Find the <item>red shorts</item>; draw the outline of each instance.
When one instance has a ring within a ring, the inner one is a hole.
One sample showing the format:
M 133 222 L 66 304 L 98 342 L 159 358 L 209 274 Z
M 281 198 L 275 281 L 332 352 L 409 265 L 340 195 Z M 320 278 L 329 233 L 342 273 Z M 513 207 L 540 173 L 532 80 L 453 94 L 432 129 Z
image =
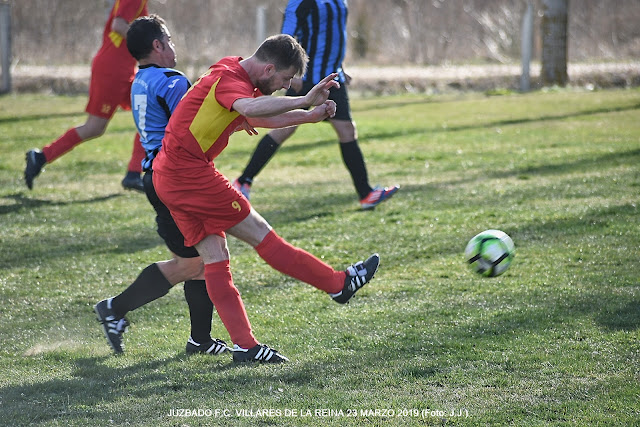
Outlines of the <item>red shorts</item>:
M 153 183 L 159 198 L 169 209 L 172 216 L 185 239 L 184 246 L 194 246 L 207 236 L 215 234 L 225 237 L 224 231 L 236 225 L 245 219 L 250 214 L 251 206 L 247 199 L 233 187 L 227 178 L 211 165 L 205 168 L 195 168 L 182 175 L 164 175 L 155 170 L 153 176 Z
M 126 110 L 130 110 L 130 94 L 131 86 L 134 76 L 118 75 L 110 74 L 102 72 L 95 67 L 92 67 L 92 71 L 89 90 L 89 99 L 85 111 L 89 114 L 103 118 L 110 119 L 116 111 L 118 106 Z

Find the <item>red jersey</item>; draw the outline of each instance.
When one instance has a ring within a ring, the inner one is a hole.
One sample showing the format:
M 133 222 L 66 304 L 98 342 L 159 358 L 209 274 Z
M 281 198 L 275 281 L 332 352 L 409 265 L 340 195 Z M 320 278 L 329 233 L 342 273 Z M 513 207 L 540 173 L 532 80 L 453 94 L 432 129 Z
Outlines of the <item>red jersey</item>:
M 130 23 L 139 17 L 148 15 L 147 4 L 147 0 L 115 0 L 107 21 L 103 32 L 102 45 L 94 58 L 93 63 L 94 68 L 100 69 L 101 72 L 106 73 L 133 75 L 137 62 L 130 54 L 127 48 L 125 38 L 110 29 L 114 19 L 118 17 L 123 19 Z
M 193 168 L 205 167 L 217 157 L 227 145 L 230 137 L 243 122 L 245 118 L 231 108 L 236 99 L 261 96 L 262 94 L 252 83 L 248 74 L 240 64 L 241 57 L 225 57 L 215 64 L 195 82 L 177 106 L 167 126 L 160 154 L 154 161 L 154 172 L 169 173 L 174 171 L 183 173 Z

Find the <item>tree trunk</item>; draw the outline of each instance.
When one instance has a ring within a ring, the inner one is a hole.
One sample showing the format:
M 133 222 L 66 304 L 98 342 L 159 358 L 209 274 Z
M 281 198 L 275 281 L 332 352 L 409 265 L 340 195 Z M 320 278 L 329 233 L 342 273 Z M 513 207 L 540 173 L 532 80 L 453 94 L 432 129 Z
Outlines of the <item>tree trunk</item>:
M 565 86 L 568 80 L 567 69 L 567 50 L 568 28 L 568 0 L 543 0 L 542 35 L 542 65 L 541 76 L 543 85 L 547 86 L 554 85 Z

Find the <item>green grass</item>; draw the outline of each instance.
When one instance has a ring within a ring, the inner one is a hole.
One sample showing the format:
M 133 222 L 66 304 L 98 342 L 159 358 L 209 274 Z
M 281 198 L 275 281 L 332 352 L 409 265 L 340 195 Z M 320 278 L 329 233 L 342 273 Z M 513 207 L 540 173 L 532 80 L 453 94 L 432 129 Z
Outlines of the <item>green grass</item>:
M 234 366 L 228 357 L 184 356 L 189 324 L 181 284 L 167 296 L 129 314 L 132 326 L 125 336 L 127 351 L 122 357 L 112 357 L 90 307 L 98 300 L 121 292 L 145 266 L 169 255 L 155 231 L 152 209 L 142 194 L 123 192 L 119 185 L 129 158 L 134 129 L 128 112 L 119 112 L 102 138 L 84 144 L 47 167 L 29 192 L 22 181 L 25 150 L 44 145 L 82 119 L 86 98 L 24 95 L 0 97 L 0 317 L 2 321 L 0 357 L 0 424 L 17 425 L 340 425 L 637 425 L 640 414 L 640 119 L 640 90 L 585 92 L 566 90 L 507 95 L 407 96 L 355 99 L 352 105 L 372 183 L 402 185 L 394 199 L 371 212 L 361 212 L 330 126 L 323 124 L 301 127 L 254 183 L 252 203 L 283 237 L 319 256 L 338 269 L 377 250 L 383 262 L 376 278 L 347 306 L 338 306 L 322 293 L 272 270 L 246 245 L 230 238 L 234 279 L 243 296 L 257 339 L 282 351 L 293 361 L 285 366 Z M 513 237 L 517 250 L 515 261 L 503 276 L 487 280 L 469 271 L 463 260 L 463 248 L 472 236 L 487 228 L 499 228 Z M 258 139 L 238 133 L 216 165 L 233 179 L 245 165 Z M 208 411 L 205 416 L 175 417 L 166 415 L 179 409 Z M 214 317 L 213 335 L 229 339 L 218 318 Z

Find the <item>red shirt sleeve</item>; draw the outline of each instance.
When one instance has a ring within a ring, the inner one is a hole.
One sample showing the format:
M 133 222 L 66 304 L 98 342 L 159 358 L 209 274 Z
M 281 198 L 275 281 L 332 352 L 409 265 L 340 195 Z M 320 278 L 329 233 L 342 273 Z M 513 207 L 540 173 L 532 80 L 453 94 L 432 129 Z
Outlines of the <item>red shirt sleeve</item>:
M 147 0 L 116 0 L 116 4 L 114 6 L 114 17 L 119 17 L 125 19 L 129 23 L 141 16 L 147 13 L 146 8 L 147 4 Z
M 215 90 L 215 97 L 219 104 L 227 110 L 232 111 L 233 103 L 238 99 L 242 98 L 255 97 L 260 95 L 258 90 L 254 88 L 245 71 L 241 67 L 237 66 L 237 62 L 242 58 L 236 57 L 230 57 L 221 61 L 221 66 L 226 68 L 226 72 L 222 73 Z

